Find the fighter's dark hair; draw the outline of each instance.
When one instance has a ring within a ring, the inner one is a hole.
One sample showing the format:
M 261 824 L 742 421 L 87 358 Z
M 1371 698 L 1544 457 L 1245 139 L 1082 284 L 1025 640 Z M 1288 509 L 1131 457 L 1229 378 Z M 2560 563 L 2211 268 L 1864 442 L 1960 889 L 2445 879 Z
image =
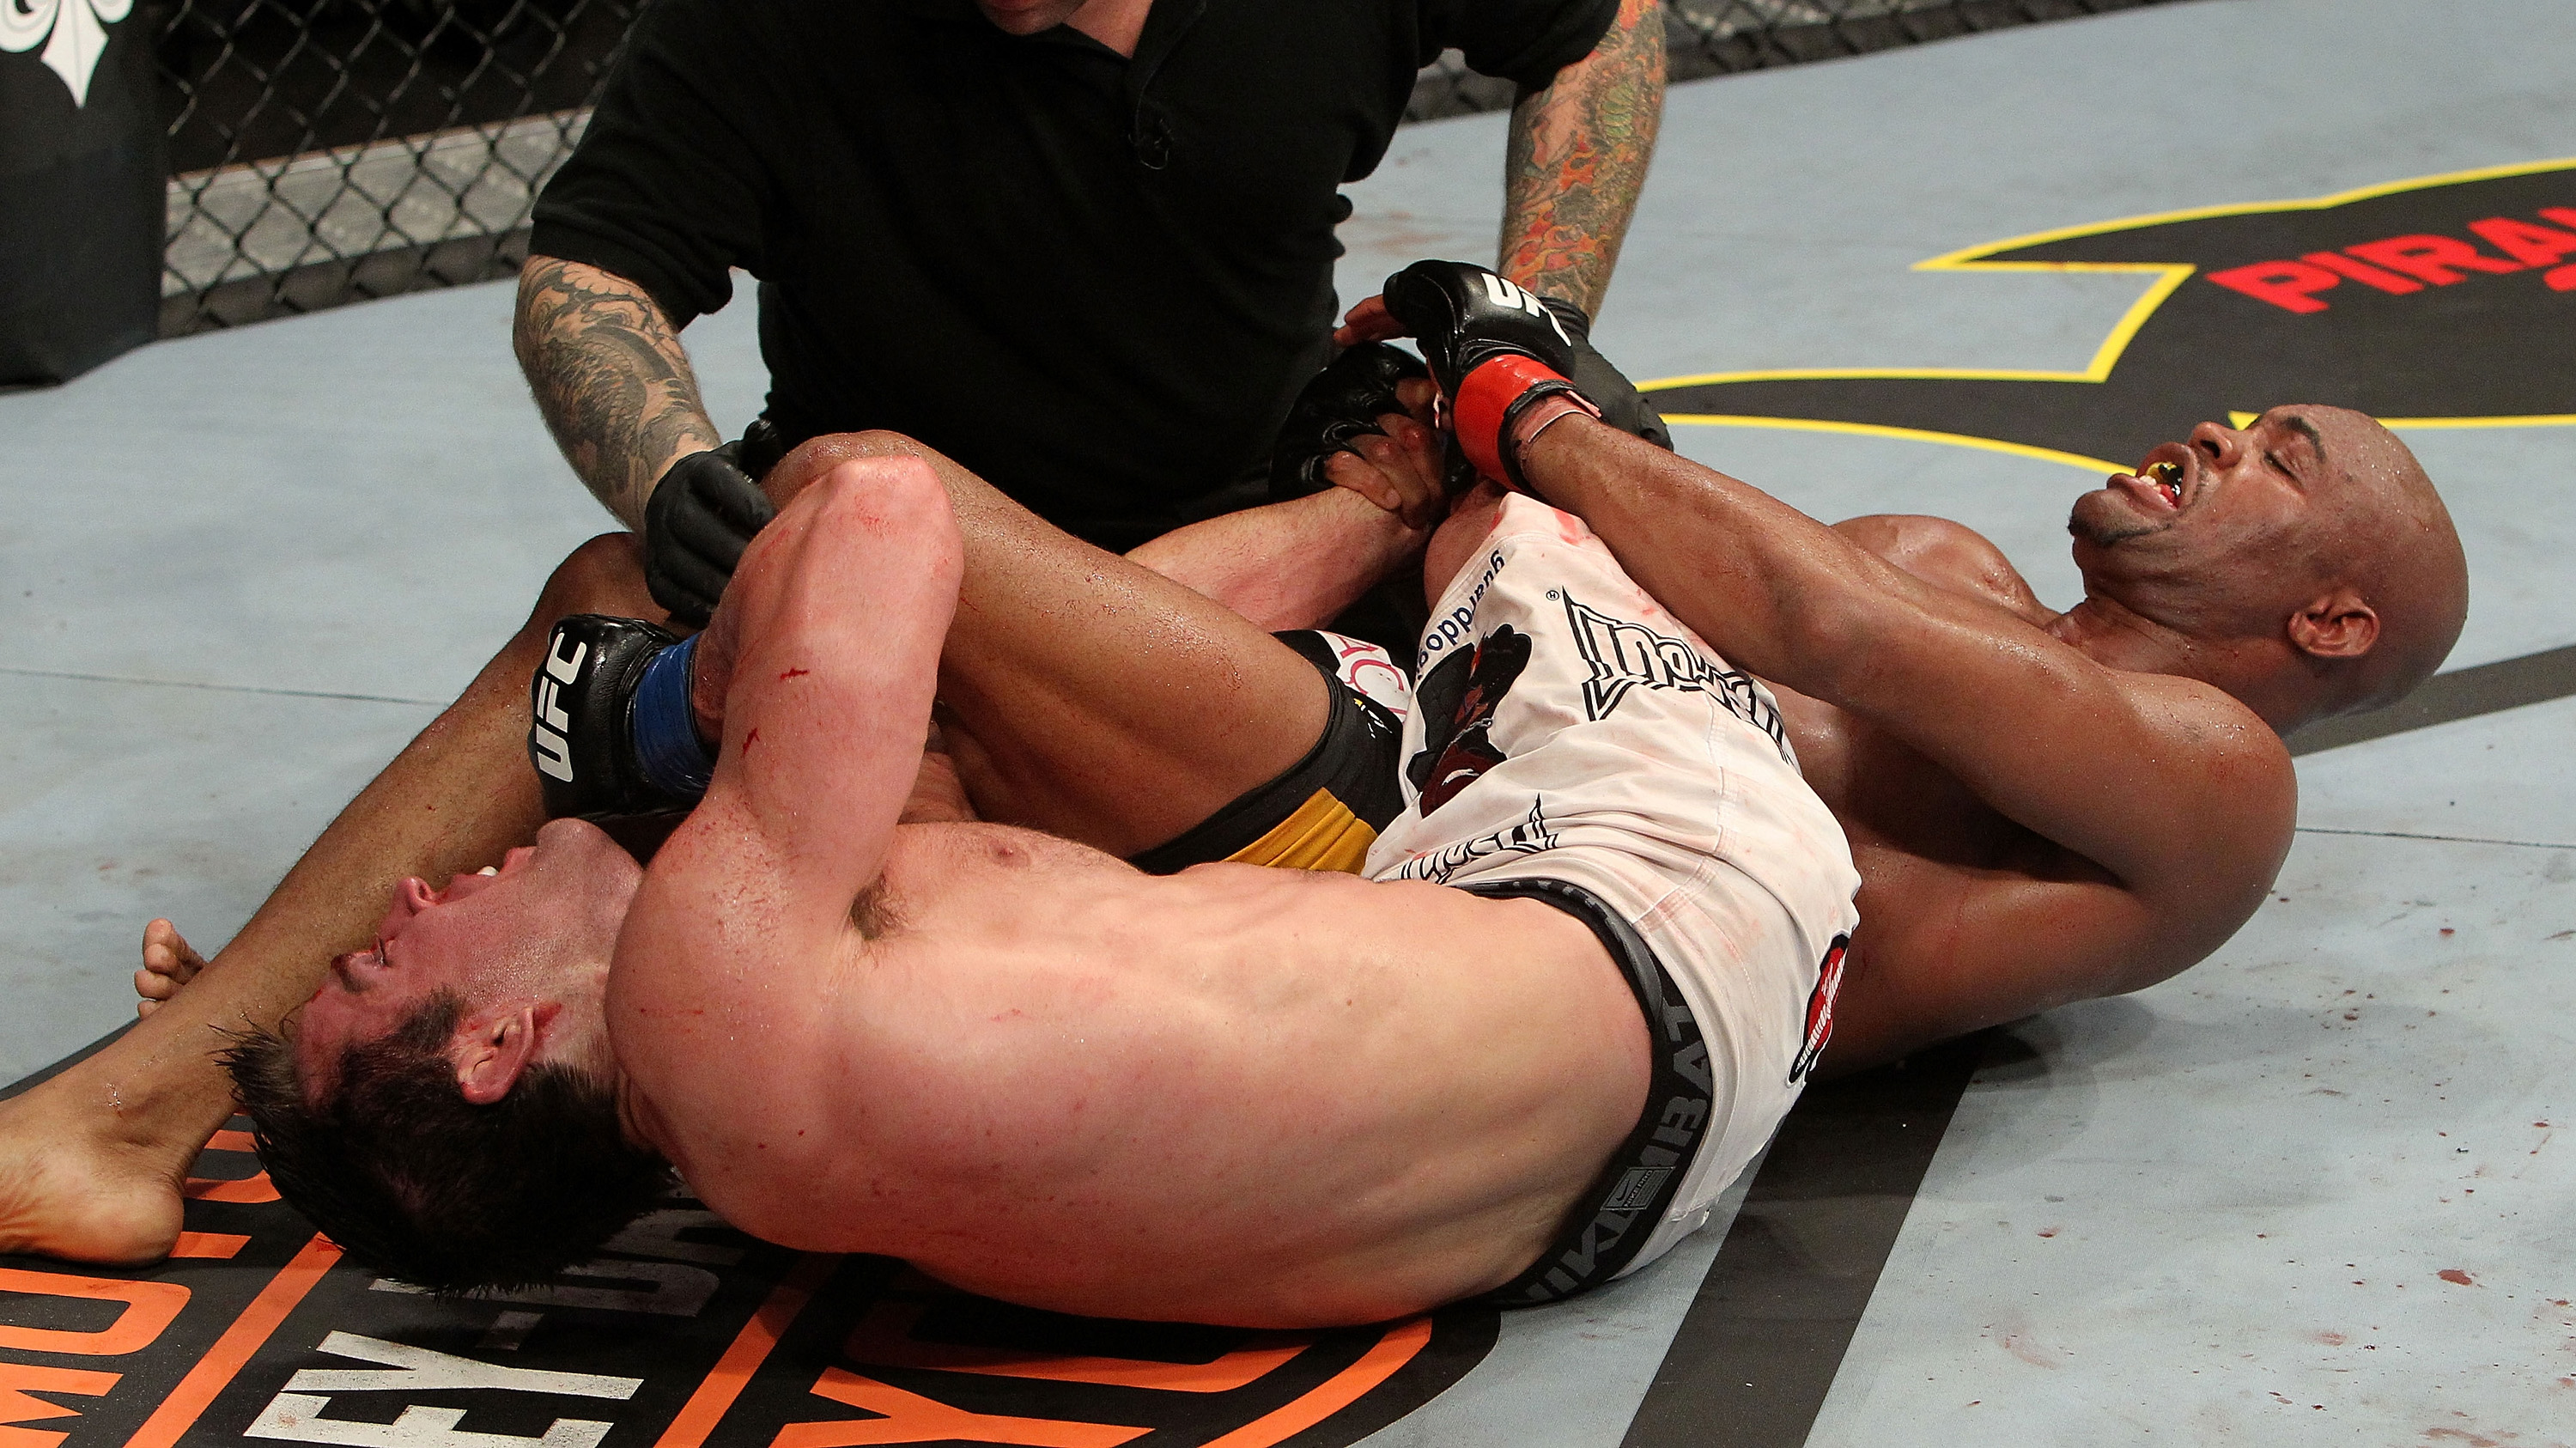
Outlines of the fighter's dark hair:
M 291 1044 L 272 1030 L 247 1030 L 223 1055 L 271 1182 L 285 1199 L 356 1260 L 385 1275 L 443 1295 L 531 1285 L 592 1257 L 612 1235 L 667 1195 L 670 1169 L 657 1155 L 624 1140 L 613 1089 L 568 1067 L 547 1063 L 526 1070 L 500 1102 L 478 1106 L 464 1099 L 445 1049 L 465 1008 L 460 996 L 442 990 L 383 1037 L 346 1048 L 317 1090 L 299 1077 Z

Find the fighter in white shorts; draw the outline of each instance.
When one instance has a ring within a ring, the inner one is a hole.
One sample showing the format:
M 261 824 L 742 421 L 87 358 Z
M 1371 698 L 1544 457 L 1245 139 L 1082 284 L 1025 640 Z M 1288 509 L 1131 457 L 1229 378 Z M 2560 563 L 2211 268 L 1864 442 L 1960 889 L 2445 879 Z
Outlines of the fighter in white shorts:
M 1841 828 L 1800 774 L 1767 688 L 1728 666 L 1633 583 L 1582 522 L 1536 501 L 1485 487 L 1462 504 L 1433 546 L 1433 568 L 1461 559 L 1422 638 L 1415 703 L 1403 730 L 1405 811 L 1384 827 L 1364 866 L 1370 879 L 1423 879 L 1490 895 L 1540 899 L 1582 920 L 1626 971 L 1655 1040 L 1655 1081 L 1644 1114 L 1557 1245 L 1493 1299 L 1518 1304 L 1550 1301 L 1636 1270 L 1705 1222 L 1710 1205 L 1772 1135 L 1822 1048 L 1859 884 Z

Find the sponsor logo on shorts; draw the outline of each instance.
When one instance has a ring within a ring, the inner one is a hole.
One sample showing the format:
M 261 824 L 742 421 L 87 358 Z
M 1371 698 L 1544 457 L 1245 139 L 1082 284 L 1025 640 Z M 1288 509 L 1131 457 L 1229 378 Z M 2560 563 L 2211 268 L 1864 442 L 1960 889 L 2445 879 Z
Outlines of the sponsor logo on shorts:
M 1334 650 L 1336 672 L 1341 681 L 1353 691 L 1385 708 L 1400 723 L 1412 707 L 1411 682 L 1385 647 L 1329 631 L 1318 630 L 1319 635 Z
M 1465 600 L 1427 628 L 1417 658 L 1417 668 L 1426 660 L 1473 637 L 1473 613 L 1505 564 L 1505 556 L 1498 550 L 1490 552 L 1484 572 Z
M 1705 1040 L 1685 1001 L 1663 997 L 1663 972 L 1651 969 L 1652 984 L 1640 984 L 1640 1003 L 1650 1025 L 1661 1024 L 1666 1039 L 1656 1066 L 1655 1092 L 1665 1100 L 1659 1111 L 1650 1106 L 1654 1128 L 1643 1141 L 1621 1150 L 1625 1168 L 1583 1225 L 1556 1245 L 1523 1279 L 1497 1292 L 1495 1299 L 1518 1304 L 1546 1303 L 1599 1284 L 1620 1270 L 1645 1245 L 1676 1176 L 1693 1159 L 1710 1127 L 1713 1081 Z
M 1718 667 L 1685 640 L 1660 633 L 1643 624 L 1595 610 L 1566 594 L 1563 599 L 1578 651 L 1592 674 L 1581 690 L 1588 720 L 1606 720 L 1635 687 L 1706 693 L 1731 714 L 1767 734 L 1785 759 L 1795 764 L 1782 721 L 1749 675 Z
M 1491 729 L 1500 705 L 1530 661 L 1531 636 L 1504 624 L 1480 640 L 1472 653 L 1453 653 L 1425 675 L 1416 693 L 1425 724 L 1425 744 L 1406 765 L 1406 776 L 1419 795 L 1419 812 L 1427 817 L 1507 757 L 1491 738 Z
M 1543 798 L 1534 799 L 1524 819 L 1510 827 L 1446 846 L 1440 850 L 1416 856 L 1381 878 L 1423 880 L 1445 884 L 1457 871 L 1476 861 L 1506 854 L 1534 854 L 1557 848 L 1560 842 L 1543 812 Z
M 1820 964 L 1818 981 L 1811 991 L 1807 1006 L 1803 1046 L 1789 1073 L 1788 1080 L 1792 1085 L 1803 1081 L 1812 1070 L 1831 1039 L 1833 1010 L 1842 979 L 1849 946 L 1849 934 L 1838 934 Z
M 1645 1210 L 1653 1205 L 1656 1192 L 1672 1172 L 1670 1167 L 1640 1167 L 1631 1167 L 1613 1187 L 1604 1203 L 1604 1210 Z

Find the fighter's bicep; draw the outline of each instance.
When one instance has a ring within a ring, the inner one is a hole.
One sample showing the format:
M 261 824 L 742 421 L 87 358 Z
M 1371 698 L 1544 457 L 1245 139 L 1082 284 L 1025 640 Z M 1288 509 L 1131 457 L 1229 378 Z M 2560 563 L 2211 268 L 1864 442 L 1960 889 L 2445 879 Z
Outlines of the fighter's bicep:
M 2002 551 L 1982 535 L 1952 520 L 1923 515 L 1864 515 L 1832 525 L 1833 531 L 1919 580 L 1936 587 L 1994 603 L 2027 622 L 2042 622 L 2050 615 Z
M 1948 899 L 1913 901 L 1913 909 L 1894 909 L 1865 889 L 1860 900 L 1862 918 L 1836 1010 L 1831 1065 L 1835 1075 L 1895 1058 L 1919 1047 L 2070 1003 L 2139 989 L 2191 963 L 2162 946 L 2156 909 L 2132 890 L 2106 877 L 2047 881 L 1998 876 L 1962 884 Z
M 724 736 L 706 804 L 725 803 L 746 846 L 766 842 L 777 887 L 809 902 L 838 898 L 836 914 L 880 872 L 890 837 L 920 773 L 943 640 L 956 604 L 962 549 L 946 492 L 918 459 L 896 458 L 847 462 L 807 490 L 754 540 L 709 633 L 733 631 L 732 672 L 725 696 Z
M 2128 886 L 2150 893 L 2236 879 L 2285 836 L 2295 797 L 2285 752 L 2260 719 L 2210 686 L 2179 677 L 2114 669 L 1999 608 L 1960 599 L 1931 608 L 1889 608 L 1827 699 L 1870 719 L 1944 768 L 1990 806 L 2029 830 L 2105 868 Z

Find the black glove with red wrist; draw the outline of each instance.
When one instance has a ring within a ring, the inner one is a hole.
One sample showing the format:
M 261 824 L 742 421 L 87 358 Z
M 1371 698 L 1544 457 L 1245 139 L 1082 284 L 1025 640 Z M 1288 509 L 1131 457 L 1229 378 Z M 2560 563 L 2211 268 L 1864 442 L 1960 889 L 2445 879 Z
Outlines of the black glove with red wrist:
M 1596 418 L 1601 411 L 1570 379 L 1578 358 L 1576 340 L 1541 299 L 1486 268 L 1461 262 L 1423 261 L 1389 277 L 1382 293 L 1388 312 L 1415 338 L 1446 401 L 1449 424 L 1467 457 L 1486 476 L 1528 492 L 1510 436 L 1514 426 L 1533 406 L 1560 397 Z
M 1578 306 L 1558 298 L 1548 297 L 1541 300 L 1574 342 L 1574 367 L 1567 374 L 1585 396 L 1600 408 L 1600 421 L 1667 451 L 1673 451 L 1672 437 L 1658 410 L 1638 391 L 1632 382 L 1589 343 L 1591 320 Z

